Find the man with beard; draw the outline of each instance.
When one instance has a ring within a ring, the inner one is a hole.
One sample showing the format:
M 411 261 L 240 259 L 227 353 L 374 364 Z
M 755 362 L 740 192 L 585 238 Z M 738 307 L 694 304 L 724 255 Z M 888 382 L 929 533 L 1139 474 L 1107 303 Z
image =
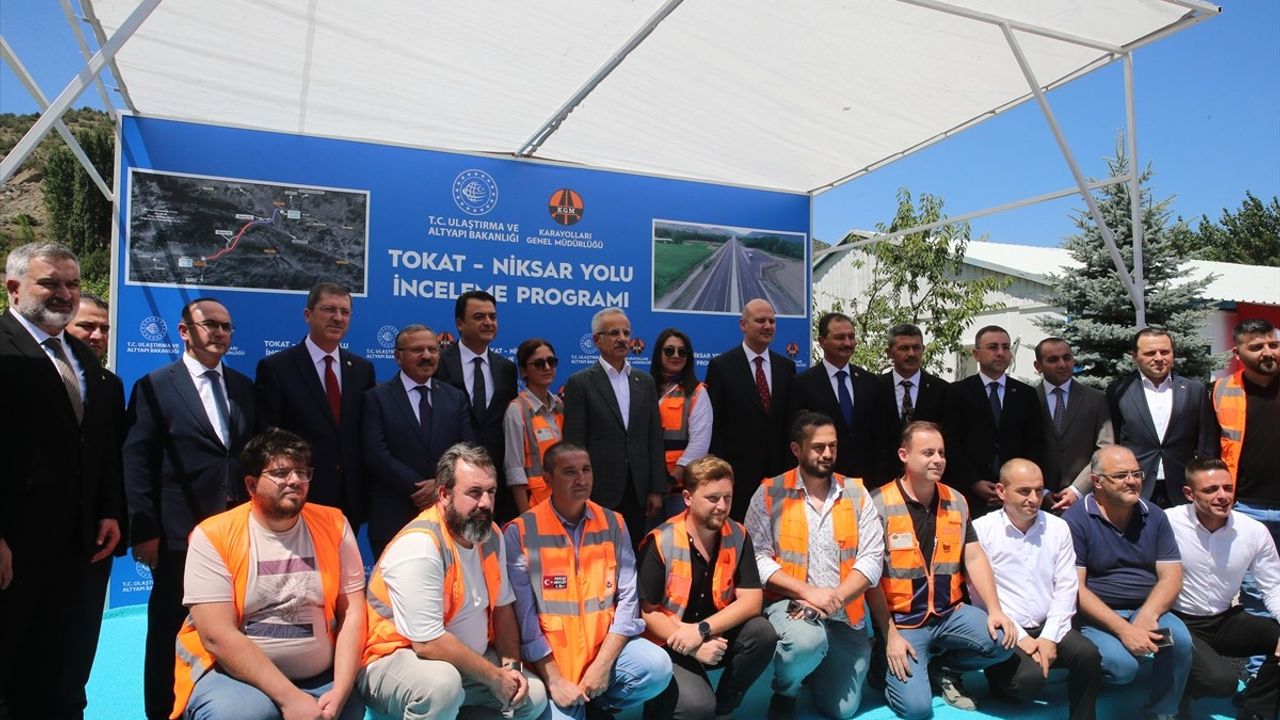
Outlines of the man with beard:
M 665 692 L 645 706 L 645 717 L 651 720 L 670 718 L 689 720 L 727 717 L 738 707 L 747 691 L 767 667 L 777 644 L 777 633 L 761 613 L 763 598 L 753 545 L 744 527 L 729 517 L 734 484 L 731 466 L 715 456 L 705 456 L 687 466 L 683 497 L 688 508 L 651 532 L 641 544 L 639 579 L 641 604 L 649 638 L 666 645 L 675 673 Z M 713 691 L 707 668 L 723 668 L 718 688 Z
M 879 579 L 884 549 L 882 528 L 873 505 L 861 481 L 832 473 L 838 446 L 833 420 L 819 413 L 803 412 L 792 423 L 790 450 L 800 466 L 763 482 L 756 490 L 748 507 L 745 526 L 751 535 L 762 540 L 755 548 L 756 563 L 765 585 L 766 613 L 778 636 L 774 665 L 773 695 L 769 707 L 769 720 L 792 719 L 800 685 L 808 683 L 814 703 L 823 714 L 836 719 L 853 717 L 859 705 L 870 652 L 864 621 L 864 593 Z
M 0 393 L 8 418 L 0 438 L 0 457 L 5 460 L 0 476 L 0 718 L 80 718 L 85 705 L 84 686 L 95 649 L 112 554 L 121 537 L 118 519 L 123 510 L 120 486 L 119 434 L 122 430 L 123 398 L 119 380 L 103 369 L 88 347 L 64 331 L 80 304 L 80 273 L 77 258 L 68 248 L 50 243 L 32 243 L 12 249 L 5 264 L 9 307 L 0 317 Z M 58 618 L 56 622 L 37 622 L 41 617 Z
M 437 468 L 438 498 L 392 538 L 376 565 L 368 586 L 368 632 L 358 684 L 369 705 L 379 714 L 428 720 L 454 719 L 462 707 L 479 706 L 503 712 L 506 717 L 524 720 L 538 717 L 547 707 L 546 689 L 541 680 L 525 671 L 520 659 L 520 639 L 502 537 L 492 520 L 497 484 L 495 467 L 484 449 L 459 443 L 443 452 Z
M 299 437 L 273 426 L 249 442 L 239 458 L 250 501 L 201 522 L 191 534 L 184 577 L 184 602 L 190 613 L 178 635 L 174 717 L 202 720 L 225 718 L 328 718 L 362 720 L 366 708 L 353 687 L 366 632 L 363 566 L 352 528 L 338 509 L 307 503 L 312 474 L 309 446 Z
M 636 562 L 622 516 L 591 501 L 593 470 L 589 454 L 581 447 L 563 441 L 549 447 L 543 458 L 544 474 L 552 496 L 509 523 L 505 531 L 507 568 L 513 589 L 524 658 L 544 681 L 550 698 L 548 718 L 559 720 L 605 717 L 654 697 L 669 684 L 672 664 L 661 649 L 640 637 L 645 626 L 639 615 L 636 582 Z
M 436 335 L 426 326 L 411 323 L 396 335 L 394 357 L 401 370 L 392 380 L 368 390 L 364 399 L 362 432 L 365 465 L 371 476 L 368 535 L 374 555 L 380 555 L 391 537 L 420 511 L 434 502 L 438 494 L 436 472 L 438 460 L 448 448 L 459 442 L 472 443 L 476 440 L 468 415 L 466 396 L 463 392 L 433 378 L 438 367 L 439 345 Z
M 1273 618 L 1280 617 L 1280 557 L 1267 529 L 1259 522 L 1231 508 L 1236 489 L 1226 463 L 1217 459 L 1196 459 L 1188 465 L 1184 492 L 1191 504 L 1169 510 L 1168 517 L 1183 560 L 1183 586 L 1173 606 L 1175 614 L 1184 621 L 1193 639 L 1194 653 L 1188 684 L 1188 696 L 1230 697 L 1236 693 L 1238 678 L 1236 671 L 1223 656 L 1238 657 L 1259 654 L 1266 657 L 1257 674 L 1240 697 L 1240 720 L 1258 720 L 1280 716 L 1280 625 Z M 1259 617 L 1232 603 L 1246 573 L 1252 573 L 1265 594 L 1263 600 L 1272 617 Z

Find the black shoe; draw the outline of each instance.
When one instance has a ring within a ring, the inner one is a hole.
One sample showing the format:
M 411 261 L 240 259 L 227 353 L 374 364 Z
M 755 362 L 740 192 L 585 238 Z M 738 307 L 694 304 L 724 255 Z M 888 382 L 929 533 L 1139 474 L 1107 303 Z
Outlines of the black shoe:
M 586 720 L 613 720 L 614 716 L 613 713 L 606 709 L 601 707 L 594 702 L 588 702 L 585 707 Z
M 794 720 L 795 714 L 795 710 L 796 698 L 784 696 L 774 693 L 771 698 L 767 713 L 767 720 Z

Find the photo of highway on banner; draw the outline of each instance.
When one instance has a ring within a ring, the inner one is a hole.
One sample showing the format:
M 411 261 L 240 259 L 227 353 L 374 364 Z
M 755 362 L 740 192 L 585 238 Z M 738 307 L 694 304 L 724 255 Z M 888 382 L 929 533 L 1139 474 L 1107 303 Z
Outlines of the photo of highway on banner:
M 660 220 L 653 222 L 653 306 L 655 310 L 738 314 L 749 299 L 758 298 L 768 299 L 780 316 L 803 316 L 806 287 L 805 264 L 806 234 Z

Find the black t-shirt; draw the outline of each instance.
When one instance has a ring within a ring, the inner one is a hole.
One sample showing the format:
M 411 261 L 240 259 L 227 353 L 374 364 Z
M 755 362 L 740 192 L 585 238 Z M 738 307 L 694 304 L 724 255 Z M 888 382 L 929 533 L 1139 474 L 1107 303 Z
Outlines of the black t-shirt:
M 898 486 L 906 504 L 912 521 L 917 542 L 926 560 L 931 562 L 936 534 L 937 517 L 940 506 L 940 492 L 935 491 L 932 503 L 928 507 L 914 500 L 903 490 L 901 480 L 897 480 Z M 970 518 L 966 520 L 963 545 L 965 545 L 978 540 Z M 963 553 L 961 559 L 963 566 Z
M 698 552 L 690 536 L 692 579 L 689 604 L 681 620 L 687 623 L 699 622 L 717 612 L 713 602 L 713 588 L 714 572 L 708 572 L 708 568 L 714 568 L 720 549 L 719 539 L 710 551 L 711 557 L 709 561 Z M 651 536 L 646 536 L 640 545 L 637 576 L 639 598 L 644 602 L 661 605 L 666 597 L 667 570 Z M 744 589 L 759 589 L 761 585 L 752 542 L 750 536 L 746 535 L 733 577 L 734 587 Z
M 1280 469 L 1280 378 L 1273 380 L 1267 387 L 1256 385 L 1245 376 L 1243 383 L 1246 399 L 1246 419 L 1244 439 L 1237 474 L 1237 496 L 1246 503 L 1280 504 L 1280 481 L 1276 478 Z

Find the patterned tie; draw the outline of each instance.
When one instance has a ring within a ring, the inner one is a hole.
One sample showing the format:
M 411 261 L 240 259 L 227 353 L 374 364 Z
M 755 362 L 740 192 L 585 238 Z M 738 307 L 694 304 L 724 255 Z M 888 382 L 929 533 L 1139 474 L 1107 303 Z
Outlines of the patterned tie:
M 84 409 L 79 383 L 74 370 L 71 366 L 65 353 L 60 339 L 56 337 L 50 337 L 42 343 L 52 352 L 55 366 L 60 376 L 66 390 L 78 425 L 83 421 Z
M 432 423 L 432 408 L 429 401 L 429 397 L 430 389 L 428 385 L 419 385 L 415 388 L 419 394 L 419 399 L 418 406 L 419 410 L 420 432 L 425 442 L 429 445 L 430 443 Z
M 334 358 L 330 355 L 324 356 L 325 366 L 325 389 L 328 402 L 336 423 L 340 423 L 341 417 L 341 393 L 337 377 L 333 369 Z
M 903 388 L 903 398 L 901 408 L 901 417 L 904 425 L 912 422 L 914 410 L 914 406 L 911 395 L 911 389 L 913 386 L 913 382 L 909 380 L 903 380 L 900 384 Z
M 473 374 L 472 411 L 477 420 L 484 418 L 486 407 L 486 385 L 483 370 L 484 359 L 480 357 L 473 358 L 474 370 Z
M 1052 392 L 1055 398 L 1055 405 L 1052 417 L 1052 422 L 1056 433 L 1061 434 L 1065 415 L 1065 409 L 1066 395 L 1062 387 L 1055 387 Z
M 771 396 L 768 384 L 763 368 L 763 364 L 764 360 L 762 356 L 758 356 L 754 359 L 756 366 L 755 375 L 755 379 L 759 396 L 766 414 L 770 413 L 771 407 Z
M 999 383 L 994 381 L 989 383 L 989 399 L 993 421 L 996 427 L 999 428 L 1001 417 L 1001 404 L 999 394 Z
M 231 433 L 229 427 L 229 410 L 225 393 L 219 381 L 220 373 L 215 370 L 209 370 L 202 375 L 209 381 L 213 395 L 215 407 L 224 445 L 231 447 Z
M 847 428 L 852 428 L 853 422 L 853 404 L 852 399 L 845 381 L 849 374 L 844 370 L 840 370 L 836 373 L 838 392 L 838 398 L 841 414 L 843 415 L 845 422 Z

